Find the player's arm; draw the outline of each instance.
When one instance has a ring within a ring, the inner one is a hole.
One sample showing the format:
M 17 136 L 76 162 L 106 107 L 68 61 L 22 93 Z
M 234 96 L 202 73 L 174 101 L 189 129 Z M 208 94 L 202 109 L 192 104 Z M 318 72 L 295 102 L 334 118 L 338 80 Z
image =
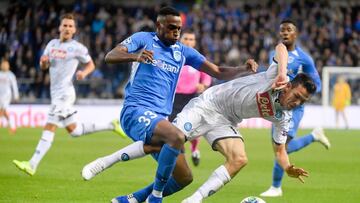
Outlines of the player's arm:
M 315 83 L 316 85 L 316 91 L 318 94 L 321 90 L 321 82 L 319 74 L 316 68 L 315 64 L 313 60 L 310 56 L 306 55 L 305 54 L 304 60 L 305 58 L 305 63 L 303 65 L 303 72 L 310 76 Z
M 48 69 L 50 65 L 50 61 L 48 56 L 46 55 L 42 55 L 40 59 L 40 67 L 43 71 L 44 70 Z
M 206 73 L 211 76 L 221 80 L 230 80 L 238 77 L 245 73 L 254 72 L 256 72 L 258 65 L 253 59 L 248 59 L 244 65 L 241 65 L 237 67 L 221 67 L 214 64 L 207 60 L 204 61 L 199 70 Z
M 278 73 L 274 83 L 272 86 L 273 89 L 281 89 L 285 87 L 288 81 L 287 72 L 288 53 L 288 52 L 285 45 L 283 43 L 279 43 L 275 48 L 275 54 L 274 58 L 278 65 Z
M 91 73 L 95 70 L 95 66 L 93 61 L 91 58 L 90 61 L 85 64 L 83 69 L 78 71 L 77 70 L 76 76 L 77 80 L 82 80 Z
M 14 101 L 18 101 L 19 99 L 19 94 L 18 87 L 15 75 L 13 74 L 12 73 L 11 82 L 11 87 L 13 95 L 13 97 Z
M 124 46 L 120 44 L 121 45 L 116 46 L 116 47 L 106 54 L 105 58 L 105 62 L 111 64 L 113 64 L 125 62 L 141 62 L 152 61 L 153 59 L 153 52 L 149 50 L 143 50 L 139 53 L 128 53 L 128 51 L 127 47 Z

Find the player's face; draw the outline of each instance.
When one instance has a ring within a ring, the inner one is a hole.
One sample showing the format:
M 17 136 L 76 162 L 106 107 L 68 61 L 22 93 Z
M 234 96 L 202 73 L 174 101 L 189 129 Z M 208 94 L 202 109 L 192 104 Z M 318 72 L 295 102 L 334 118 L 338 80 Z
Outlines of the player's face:
M 292 87 L 290 83 L 288 83 L 288 85 L 284 88 L 281 96 L 280 97 L 280 103 L 283 108 L 289 110 L 294 108 L 304 103 L 310 99 L 310 95 L 305 88 L 301 85 L 297 85 L 296 87 Z
M 191 33 L 184 33 L 181 38 L 180 41 L 187 46 L 194 48 L 196 44 L 195 34 Z
M 71 39 L 75 33 L 76 32 L 75 21 L 72 19 L 66 19 L 66 18 L 62 20 L 60 25 L 59 28 L 60 34 L 60 38 L 62 41 Z
M 3 62 L 0 64 L 1 68 L 0 70 L 2 71 L 6 71 L 5 72 L 9 70 L 10 68 L 9 63 L 7 62 Z
M 280 25 L 280 37 L 283 44 L 287 46 L 290 46 L 294 44 L 296 40 L 297 36 L 297 31 L 295 25 L 294 25 L 291 23 L 284 23 Z
M 182 24 L 180 16 L 176 16 L 168 15 L 157 21 L 157 31 L 160 38 L 166 45 L 172 45 L 176 43 L 179 39 L 180 37 L 180 33 L 182 26 Z

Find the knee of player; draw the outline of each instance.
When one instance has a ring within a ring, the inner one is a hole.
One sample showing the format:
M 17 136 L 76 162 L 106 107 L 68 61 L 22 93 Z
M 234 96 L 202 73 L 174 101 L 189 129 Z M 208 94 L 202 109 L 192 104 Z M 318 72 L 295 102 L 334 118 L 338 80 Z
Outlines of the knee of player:
M 168 143 L 175 146 L 180 146 L 184 144 L 185 142 L 185 137 L 184 133 L 183 133 L 179 130 L 174 131 L 170 136 L 171 136 L 170 142 L 172 143 Z
M 75 125 L 75 127 L 73 127 L 67 126 L 66 129 L 72 137 L 78 137 L 82 135 L 83 134 L 83 130 L 82 125 Z
M 247 162 L 248 164 L 248 159 L 246 155 L 237 155 L 239 156 L 234 156 L 230 162 L 231 165 L 238 170 L 239 170 L 243 167 L 246 166 Z
M 191 172 L 188 173 L 183 176 L 182 177 L 179 181 L 178 179 L 178 183 L 183 187 L 184 187 L 192 183 L 193 181 L 193 176 Z

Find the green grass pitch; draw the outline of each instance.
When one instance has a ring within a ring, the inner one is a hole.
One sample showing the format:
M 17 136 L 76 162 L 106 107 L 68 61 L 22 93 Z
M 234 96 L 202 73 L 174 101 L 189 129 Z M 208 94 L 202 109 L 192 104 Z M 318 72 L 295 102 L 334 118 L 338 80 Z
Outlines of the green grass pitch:
M 99 157 L 113 152 L 130 143 L 129 139 L 122 139 L 111 132 L 94 134 L 78 138 L 72 138 L 62 129 L 58 130 L 52 147 L 41 163 L 35 176 L 31 177 L 18 170 L 12 163 L 12 159 L 28 160 L 34 151 L 41 134 L 42 129 L 18 129 L 17 135 L 9 135 L 7 130 L 2 128 L 0 132 L 0 202 L 67 202 L 108 202 L 114 197 L 132 192 L 152 182 L 155 172 L 156 164 L 149 156 L 145 158 L 117 164 L 88 182 L 83 181 L 80 174 L 82 167 L 89 162 Z M 310 177 L 306 179 L 306 183 L 302 184 L 298 180 L 285 177 L 283 184 L 284 195 L 280 198 L 263 198 L 267 203 L 302 203 L 307 202 L 318 203 L 341 203 L 360 202 L 360 131 L 342 130 L 325 130 L 332 143 L 332 148 L 327 151 L 321 144 L 315 143 L 300 151 L 290 156 L 291 162 L 306 169 L 310 172 Z M 248 165 L 229 183 L 217 193 L 204 201 L 206 203 L 238 203 L 245 197 L 253 195 L 257 196 L 268 188 L 271 182 L 273 156 L 269 135 L 269 130 L 241 129 L 245 142 L 246 149 L 249 160 Z M 177 203 L 187 196 L 191 195 L 224 160 L 220 154 L 212 151 L 206 141 L 202 140 L 200 144 L 201 154 L 201 162 L 199 167 L 195 167 L 189 162 L 193 170 L 194 182 L 183 190 L 164 199 L 164 202 Z M 300 130 L 299 135 L 310 132 L 310 130 Z M 186 144 L 187 152 L 190 147 Z

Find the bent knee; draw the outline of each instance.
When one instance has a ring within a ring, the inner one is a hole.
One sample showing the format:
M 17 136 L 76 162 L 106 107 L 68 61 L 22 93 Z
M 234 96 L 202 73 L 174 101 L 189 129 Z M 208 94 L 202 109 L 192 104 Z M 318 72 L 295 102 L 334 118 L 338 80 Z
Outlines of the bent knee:
M 183 187 L 185 187 L 193 182 L 193 177 L 192 173 L 189 173 L 179 179 L 178 181 L 177 179 L 178 184 L 179 184 Z
M 238 156 L 231 161 L 230 162 L 231 165 L 237 170 L 239 170 L 245 166 L 246 166 L 247 162 L 248 164 L 248 160 L 247 156 L 241 155 L 243 156 Z

